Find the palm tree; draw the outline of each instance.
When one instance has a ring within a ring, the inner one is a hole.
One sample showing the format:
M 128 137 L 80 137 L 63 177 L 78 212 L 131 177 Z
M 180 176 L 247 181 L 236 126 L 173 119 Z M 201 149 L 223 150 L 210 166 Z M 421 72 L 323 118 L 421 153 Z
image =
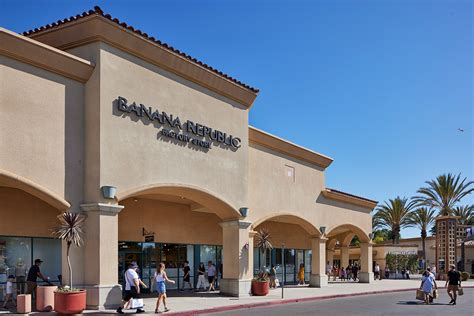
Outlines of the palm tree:
M 427 231 L 428 227 L 434 223 L 436 217 L 434 209 L 429 209 L 425 207 L 421 207 L 416 209 L 409 214 L 408 221 L 409 225 L 418 227 L 421 231 L 423 255 L 424 269 L 426 266 L 426 251 L 425 242 L 427 235 Z
M 67 260 L 69 271 L 69 281 L 70 289 L 73 290 L 72 281 L 72 269 L 69 256 L 70 250 L 71 245 L 73 244 L 79 247 L 83 244 L 83 237 L 82 239 L 83 232 L 82 227 L 85 220 L 85 216 L 77 213 L 65 212 L 57 216 L 61 224 L 53 230 L 53 235 L 57 238 L 65 241 L 67 246 Z
M 456 206 L 453 210 L 452 215 L 460 217 L 457 222 L 461 225 L 474 225 L 474 205 L 465 205 L 463 206 Z
M 454 208 L 457 203 L 460 202 L 463 197 L 474 192 L 474 187 L 471 187 L 474 183 L 473 181 L 467 181 L 467 178 L 461 179 L 460 173 L 456 176 L 450 173 L 438 176 L 435 180 L 427 181 L 428 187 L 423 187 L 418 190 L 419 196 L 414 197 L 415 201 L 436 209 L 439 211 L 438 216 L 444 216 L 451 215 Z
M 405 227 L 409 226 L 409 214 L 416 204 L 412 201 L 409 201 L 406 197 L 402 198 L 398 197 L 394 199 L 391 199 L 383 205 L 378 206 L 375 213 L 373 221 L 379 224 L 379 227 L 387 228 L 392 231 L 392 240 L 393 244 L 398 244 L 400 236 L 400 230 Z

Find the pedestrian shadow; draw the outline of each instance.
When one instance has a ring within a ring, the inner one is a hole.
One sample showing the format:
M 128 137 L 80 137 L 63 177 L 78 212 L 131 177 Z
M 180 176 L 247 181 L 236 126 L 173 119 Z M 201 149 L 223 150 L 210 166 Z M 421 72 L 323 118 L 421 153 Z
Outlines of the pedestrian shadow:
M 401 305 L 425 305 L 424 301 L 416 300 L 418 301 L 400 301 L 396 304 Z M 448 304 L 438 303 L 432 303 L 428 305 L 446 305 Z

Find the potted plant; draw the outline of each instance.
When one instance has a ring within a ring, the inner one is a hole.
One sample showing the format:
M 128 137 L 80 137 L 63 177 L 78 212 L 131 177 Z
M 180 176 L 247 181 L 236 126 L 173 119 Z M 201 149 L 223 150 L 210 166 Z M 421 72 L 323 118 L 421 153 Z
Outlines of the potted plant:
M 264 264 L 262 264 L 262 267 L 256 277 L 252 281 L 252 294 L 258 296 L 266 296 L 269 292 L 269 279 L 268 274 L 265 268 Z M 273 247 L 270 241 L 271 237 L 270 233 L 266 229 L 262 229 L 256 233 L 256 245 L 259 250 L 266 256 L 267 251 L 272 249 Z
M 72 280 L 72 269 L 70 259 L 70 248 L 72 244 L 79 247 L 83 244 L 83 232 L 82 227 L 86 217 L 77 213 L 65 212 L 58 216 L 60 223 L 60 225 L 54 229 L 53 234 L 55 237 L 66 242 L 67 248 L 67 260 L 69 272 L 69 286 L 61 286 L 54 294 L 55 311 L 61 314 L 80 314 L 86 307 L 86 290 L 77 289 L 73 287 Z

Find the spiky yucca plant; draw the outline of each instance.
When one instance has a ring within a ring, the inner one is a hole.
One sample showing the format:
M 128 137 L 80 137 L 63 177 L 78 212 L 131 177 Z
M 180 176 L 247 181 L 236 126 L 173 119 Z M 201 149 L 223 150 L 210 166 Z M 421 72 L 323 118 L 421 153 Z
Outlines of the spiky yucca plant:
M 256 237 L 256 247 L 264 254 L 266 259 L 266 254 L 268 250 L 272 250 L 274 248 L 273 247 L 270 241 L 271 237 L 271 235 L 267 229 L 263 228 L 257 232 Z M 264 271 L 264 264 L 262 264 L 262 271 Z
M 65 212 L 57 216 L 60 223 L 60 225 L 53 230 L 53 236 L 57 238 L 66 242 L 67 248 L 67 260 L 69 272 L 69 281 L 70 289 L 73 290 L 72 281 L 72 269 L 69 256 L 70 250 L 71 245 L 73 244 L 79 248 L 83 243 L 83 232 L 82 227 L 85 220 L 85 216 L 77 213 Z

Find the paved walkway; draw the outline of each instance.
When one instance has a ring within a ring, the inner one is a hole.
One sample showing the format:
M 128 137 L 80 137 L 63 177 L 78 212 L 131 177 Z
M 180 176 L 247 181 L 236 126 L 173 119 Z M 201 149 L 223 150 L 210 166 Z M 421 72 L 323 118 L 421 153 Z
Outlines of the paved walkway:
M 189 291 L 181 292 L 168 292 L 168 307 L 172 310 L 166 315 L 186 314 L 190 315 L 196 313 L 200 310 L 212 309 L 216 311 L 220 311 L 224 308 L 234 308 L 245 307 L 241 305 L 259 305 L 263 306 L 268 305 L 278 304 L 282 302 L 281 295 L 282 290 L 280 288 L 271 290 L 269 295 L 262 297 L 253 296 L 241 298 L 237 298 L 221 296 L 217 293 L 197 293 Z M 303 301 L 310 300 L 314 298 L 333 297 L 344 295 L 353 295 L 376 292 L 393 291 L 418 288 L 420 284 L 419 279 L 403 280 L 389 280 L 376 281 L 372 284 L 338 282 L 330 283 L 326 288 L 310 288 L 306 286 L 292 286 L 284 289 L 284 301 L 289 302 Z M 154 312 L 156 297 L 144 298 L 145 308 L 146 312 L 150 313 Z M 474 279 L 463 283 L 464 286 L 474 287 Z M 101 311 L 101 314 L 114 312 L 113 310 Z M 444 281 L 439 281 L 438 286 L 444 286 Z M 86 311 L 83 313 L 99 313 L 96 311 Z M 135 311 L 130 310 L 125 313 L 132 313 Z M 41 313 L 41 315 L 47 315 L 47 313 Z

